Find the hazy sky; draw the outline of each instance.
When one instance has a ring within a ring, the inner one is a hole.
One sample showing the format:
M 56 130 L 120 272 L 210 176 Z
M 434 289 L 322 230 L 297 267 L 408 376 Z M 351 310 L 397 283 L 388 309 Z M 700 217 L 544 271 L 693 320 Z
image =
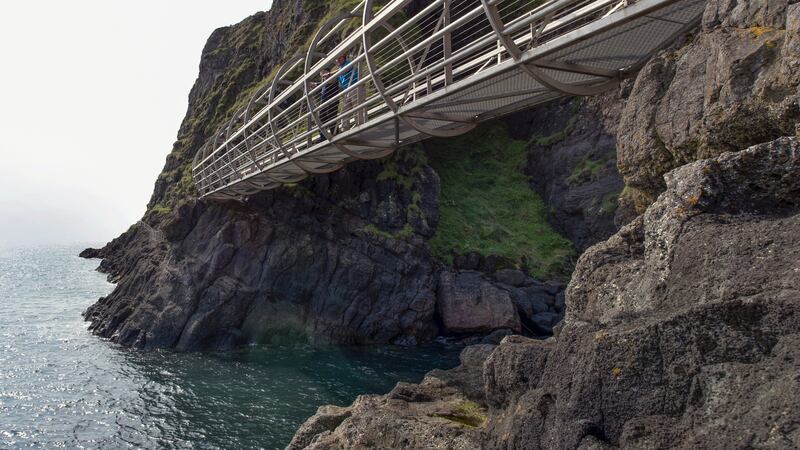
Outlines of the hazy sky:
M 27 0 L 4 3 L 0 8 L 0 247 L 76 243 L 103 243 L 119 234 L 142 216 L 156 178 L 175 139 L 178 128 L 187 108 L 187 96 L 198 72 L 200 54 L 207 37 L 215 28 L 235 23 L 258 11 L 270 8 L 270 0 L 140 0 L 136 1 L 84 0 Z

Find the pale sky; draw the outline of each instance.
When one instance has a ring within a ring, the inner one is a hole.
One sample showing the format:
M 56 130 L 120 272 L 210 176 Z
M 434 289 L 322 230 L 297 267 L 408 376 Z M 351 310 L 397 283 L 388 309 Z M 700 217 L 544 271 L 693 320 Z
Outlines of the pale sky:
M 178 128 L 187 108 L 188 93 L 197 75 L 201 50 L 213 29 L 229 25 L 270 6 L 271 0 L 137 0 L 21 0 L 0 4 L 0 247 L 82 243 L 100 244 L 116 236 L 142 216 L 155 180 L 176 138 Z

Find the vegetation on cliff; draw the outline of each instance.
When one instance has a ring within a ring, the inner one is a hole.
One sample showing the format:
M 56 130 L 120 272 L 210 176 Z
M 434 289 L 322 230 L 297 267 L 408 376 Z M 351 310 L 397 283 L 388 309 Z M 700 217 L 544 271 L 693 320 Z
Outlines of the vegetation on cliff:
M 526 162 L 527 142 L 510 139 L 505 124 L 493 121 L 462 137 L 444 140 L 435 140 L 427 145 L 430 164 L 441 177 L 440 221 L 435 235 L 429 242 L 435 255 L 447 261 L 451 260 L 453 255 L 474 252 L 506 258 L 514 264 L 527 269 L 538 278 L 560 277 L 568 274 L 575 253 L 570 242 L 554 230 L 546 221 L 546 208 L 541 198 L 530 188 L 528 179 L 522 170 Z

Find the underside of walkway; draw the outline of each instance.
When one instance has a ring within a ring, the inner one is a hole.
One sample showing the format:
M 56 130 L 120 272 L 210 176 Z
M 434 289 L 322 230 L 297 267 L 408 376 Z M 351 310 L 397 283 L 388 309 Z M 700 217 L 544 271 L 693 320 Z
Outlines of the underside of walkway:
M 306 53 L 289 58 L 265 87 L 257 91 L 247 105 L 235 113 L 231 121 L 199 150 L 193 162 L 193 175 L 200 196 L 212 198 L 239 198 L 284 184 L 297 182 L 311 174 L 331 172 L 354 160 L 382 158 L 405 145 L 430 137 L 451 137 L 470 131 L 482 122 L 564 96 L 593 95 L 616 87 L 621 77 L 639 68 L 649 57 L 697 24 L 706 0 L 434 0 L 408 18 L 408 0 L 394 0 L 377 10 L 371 0 L 366 0 L 357 9 L 337 16 L 319 29 Z

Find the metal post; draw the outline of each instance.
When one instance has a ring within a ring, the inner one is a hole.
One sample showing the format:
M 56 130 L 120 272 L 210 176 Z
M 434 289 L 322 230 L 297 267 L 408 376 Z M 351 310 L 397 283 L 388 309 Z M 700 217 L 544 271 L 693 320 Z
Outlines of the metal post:
M 444 0 L 443 7 L 443 26 L 448 30 L 443 36 L 443 56 L 446 62 L 452 57 L 452 32 L 447 28 L 450 24 L 450 12 L 451 0 Z M 448 63 L 445 67 L 445 86 L 450 86 L 453 82 L 453 74 L 452 63 Z

